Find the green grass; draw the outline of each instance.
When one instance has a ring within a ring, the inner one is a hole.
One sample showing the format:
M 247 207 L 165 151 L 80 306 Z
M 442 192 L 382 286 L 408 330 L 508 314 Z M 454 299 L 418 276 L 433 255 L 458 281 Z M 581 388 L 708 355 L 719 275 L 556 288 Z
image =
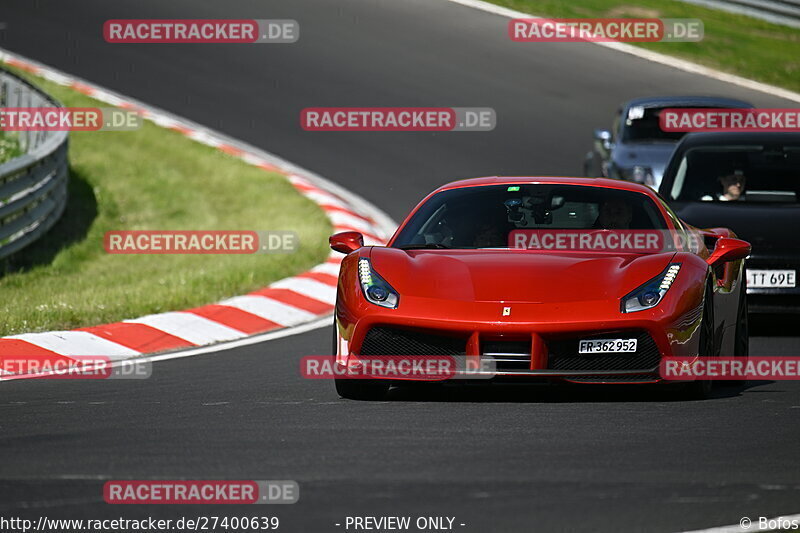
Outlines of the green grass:
M 616 0 L 573 0 L 566 2 L 559 0 L 489 0 L 493 3 L 532 14 L 557 18 L 632 17 L 697 18 L 703 20 L 705 32 L 703 41 L 695 43 L 631 43 L 643 48 L 685 59 L 723 71 L 800 92 L 800 31 L 753 18 L 671 0 L 637 0 L 629 2 Z
M 17 139 L 14 135 L 2 131 L 0 131 L 0 164 L 4 163 L 23 154 Z
M 66 212 L 57 225 L 41 240 L 4 262 L 0 276 L 0 335 L 46 330 L 67 329 L 111 322 L 146 314 L 189 308 L 250 291 L 313 266 L 326 258 L 331 225 L 320 208 L 299 194 L 283 177 L 251 166 L 231 156 L 192 141 L 177 133 L 145 122 L 141 130 L 126 132 L 74 132 L 70 134 L 70 197 Z M 289 254 L 222 255 L 110 255 L 103 250 L 103 235 L 110 230 L 147 230 L 293 230 L 299 235 L 299 251 Z M 25 74 L 25 76 L 67 106 L 98 107 L 106 106 L 74 91 Z

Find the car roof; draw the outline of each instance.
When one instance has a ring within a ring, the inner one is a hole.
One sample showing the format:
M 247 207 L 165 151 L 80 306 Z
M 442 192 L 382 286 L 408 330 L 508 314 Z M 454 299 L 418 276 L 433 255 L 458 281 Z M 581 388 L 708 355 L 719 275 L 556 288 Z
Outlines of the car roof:
M 539 184 L 550 184 L 573 185 L 619 189 L 643 193 L 653 197 L 657 197 L 656 193 L 649 187 L 645 185 L 628 181 L 608 178 L 596 177 L 531 176 L 526 177 L 514 176 L 491 176 L 459 180 L 448 183 L 435 190 L 433 194 L 446 190 L 471 187 L 494 185 Z
M 657 97 L 645 97 L 633 99 L 624 104 L 623 108 L 628 108 L 636 106 L 641 106 L 646 108 L 671 106 L 678 107 L 688 106 L 695 107 L 713 107 L 736 108 L 753 108 L 754 106 L 750 103 L 740 100 L 722 97 L 708 96 L 659 96 Z
M 761 131 L 759 132 L 700 132 L 687 134 L 680 142 L 681 149 L 685 149 L 689 147 L 740 144 L 796 144 L 800 145 L 800 133 L 788 132 L 769 132 Z

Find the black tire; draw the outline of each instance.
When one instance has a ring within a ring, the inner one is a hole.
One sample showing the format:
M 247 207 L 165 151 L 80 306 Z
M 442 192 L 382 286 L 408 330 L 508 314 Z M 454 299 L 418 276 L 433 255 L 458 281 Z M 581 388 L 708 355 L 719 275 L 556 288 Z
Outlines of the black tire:
M 708 357 L 713 355 L 715 345 L 714 336 L 713 290 L 707 285 L 704 299 L 702 320 L 701 321 L 699 345 L 700 343 L 699 356 Z M 696 380 L 686 385 L 686 398 L 694 400 L 703 400 L 709 398 L 713 383 L 711 380 Z
M 376 401 L 384 399 L 390 387 L 389 383 L 379 380 L 349 379 L 335 379 L 335 385 L 337 393 L 343 398 L 355 400 Z
M 385 397 L 389 389 L 389 383 L 378 380 L 348 379 L 335 379 L 335 388 L 340 397 L 347 399 L 358 400 L 380 400 Z M 335 359 L 338 349 L 337 342 L 337 327 L 336 320 L 334 317 L 333 328 L 332 352 Z
M 333 320 L 332 341 L 332 353 L 335 360 L 338 351 L 337 327 L 337 320 L 335 315 Z

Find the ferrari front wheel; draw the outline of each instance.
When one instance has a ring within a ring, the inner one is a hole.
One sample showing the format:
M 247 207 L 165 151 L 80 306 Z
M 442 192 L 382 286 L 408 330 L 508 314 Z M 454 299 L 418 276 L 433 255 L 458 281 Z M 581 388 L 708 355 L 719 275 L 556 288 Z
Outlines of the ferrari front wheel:
M 749 356 L 749 330 L 748 311 L 746 289 L 746 278 L 743 274 L 737 313 L 737 321 L 735 331 L 734 357 L 741 358 L 746 363 Z M 746 379 L 740 380 L 731 380 L 723 381 L 722 384 L 733 386 L 742 386 L 746 385 Z
M 378 380 L 352 379 L 335 379 L 335 388 L 340 397 L 347 399 L 360 400 L 380 400 L 384 398 L 389 389 L 389 383 Z M 334 318 L 333 325 L 332 352 L 335 361 L 338 352 L 339 346 L 339 340 L 337 335 L 338 329 L 336 318 Z
M 709 357 L 713 355 L 715 346 L 714 337 L 713 296 L 713 290 L 707 285 L 703 306 L 703 311 L 700 328 L 699 351 L 699 355 L 703 357 Z M 712 380 L 696 380 L 687 385 L 686 395 L 690 399 L 700 400 L 708 398 L 711 394 L 712 384 Z

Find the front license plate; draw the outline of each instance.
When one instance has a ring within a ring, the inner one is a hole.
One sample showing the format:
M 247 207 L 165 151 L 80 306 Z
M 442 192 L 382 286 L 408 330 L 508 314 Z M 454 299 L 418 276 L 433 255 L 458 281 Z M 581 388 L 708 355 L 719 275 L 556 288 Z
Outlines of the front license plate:
M 628 353 L 635 352 L 637 348 L 637 339 L 597 339 L 593 340 L 579 340 L 579 354 L 604 353 Z
M 747 269 L 747 281 L 748 287 L 757 288 L 792 288 L 796 287 L 796 270 L 757 270 Z

